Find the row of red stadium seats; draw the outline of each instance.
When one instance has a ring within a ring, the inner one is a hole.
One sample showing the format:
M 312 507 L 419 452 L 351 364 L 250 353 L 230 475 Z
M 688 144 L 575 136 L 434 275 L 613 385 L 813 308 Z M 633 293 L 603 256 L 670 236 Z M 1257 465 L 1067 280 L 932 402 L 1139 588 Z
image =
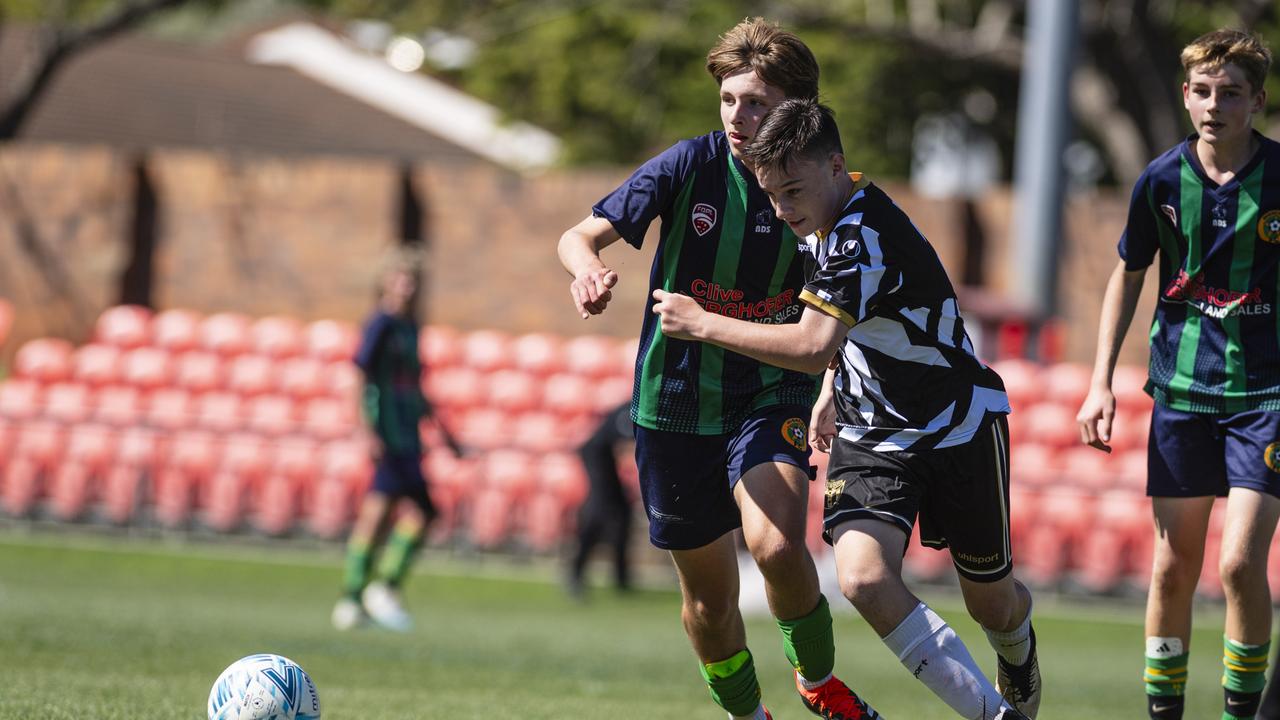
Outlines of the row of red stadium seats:
M 1047 365 L 1023 359 L 1008 359 L 995 362 L 990 365 L 1002 378 L 1012 406 L 1016 412 L 1029 408 L 1040 403 L 1048 403 L 1071 409 L 1072 419 L 1089 392 L 1092 371 L 1089 366 L 1077 363 L 1063 362 Z M 1147 380 L 1147 370 L 1141 367 L 1121 365 L 1116 368 L 1112 385 L 1120 412 L 1150 410 L 1153 402 L 1143 389 Z

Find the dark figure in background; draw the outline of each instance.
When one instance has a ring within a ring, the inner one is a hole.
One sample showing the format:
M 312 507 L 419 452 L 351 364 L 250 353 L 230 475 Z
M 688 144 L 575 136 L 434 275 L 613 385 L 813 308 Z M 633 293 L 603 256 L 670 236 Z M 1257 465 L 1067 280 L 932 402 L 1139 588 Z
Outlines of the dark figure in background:
M 568 591 L 576 598 L 583 597 L 585 590 L 584 574 L 586 565 L 593 548 L 607 538 L 613 547 L 614 584 L 617 590 L 630 590 L 631 582 L 628 548 L 632 524 L 632 503 L 621 483 L 617 461 L 620 445 L 634 443 L 634 426 L 630 416 L 630 401 L 608 413 L 590 437 L 579 449 L 589 480 L 588 496 L 578 511 L 577 546 L 569 568 Z

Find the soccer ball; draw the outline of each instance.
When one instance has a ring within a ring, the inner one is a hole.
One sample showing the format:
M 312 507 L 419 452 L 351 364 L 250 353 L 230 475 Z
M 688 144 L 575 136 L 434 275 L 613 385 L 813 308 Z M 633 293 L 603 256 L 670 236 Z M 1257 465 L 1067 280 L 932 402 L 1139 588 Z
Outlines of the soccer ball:
M 321 713 L 316 685 L 300 665 L 283 656 L 271 654 L 255 654 L 243 658 L 233 663 L 222 672 L 212 687 L 208 702 L 208 720 L 319 720 Z

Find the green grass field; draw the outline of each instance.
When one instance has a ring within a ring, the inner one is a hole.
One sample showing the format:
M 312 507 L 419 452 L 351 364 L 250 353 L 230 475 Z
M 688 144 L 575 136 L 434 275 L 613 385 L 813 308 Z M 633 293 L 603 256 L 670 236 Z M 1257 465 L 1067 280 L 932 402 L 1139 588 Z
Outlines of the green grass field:
M 426 556 L 407 591 L 419 627 L 410 635 L 397 635 L 372 629 L 343 634 L 330 629 L 328 617 L 339 576 L 340 550 L 226 546 L 0 531 L 0 720 L 64 719 L 161 720 L 204 718 L 208 690 L 219 672 L 233 660 L 256 651 L 282 653 L 302 663 L 319 686 L 325 718 L 363 720 L 520 718 L 723 719 L 706 694 L 678 620 L 678 597 L 674 589 L 646 590 L 623 598 L 600 589 L 585 606 L 571 603 L 560 593 L 554 568 L 489 559 L 480 568 L 440 556 Z M 1036 622 L 1047 689 L 1040 718 L 1144 718 L 1141 694 L 1142 610 L 1133 604 L 1079 606 L 1041 597 Z M 952 718 L 950 711 L 918 685 L 852 612 L 839 612 L 836 619 L 839 672 L 890 720 Z M 1220 614 L 1211 608 L 1197 618 L 1187 718 L 1220 716 Z M 776 629 L 768 619 L 748 621 L 766 701 L 778 720 L 810 717 L 794 695 Z M 956 628 L 985 667 L 995 664 L 992 651 L 949 590 L 935 589 L 922 593 Z

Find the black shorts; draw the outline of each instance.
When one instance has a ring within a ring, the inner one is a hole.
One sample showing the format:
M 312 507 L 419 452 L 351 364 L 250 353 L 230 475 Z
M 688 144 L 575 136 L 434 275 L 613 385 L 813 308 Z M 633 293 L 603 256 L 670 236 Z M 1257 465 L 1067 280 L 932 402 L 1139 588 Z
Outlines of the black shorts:
M 422 457 L 420 453 L 394 453 L 387 452 L 377 463 L 370 491 L 381 493 L 392 499 L 406 498 L 415 503 L 429 520 L 436 518 L 439 514 L 428 494 L 427 482 L 421 468 Z
M 919 515 L 921 544 L 935 549 L 950 548 L 953 562 L 961 576 L 977 582 L 994 582 L 1008 575 L 1012 568 L 1009 526 L 1008 434 L 1006 416 L 997 414 L 988 419 L 966 444 L 922 451 L 876 451 L 866 446 L 838 439 L 833 444 L 829 463 L 824 516 L 824 538 L 831 544 L 833 530 L 851 519 L 874 518 L 898 525 L 909 536 Z

